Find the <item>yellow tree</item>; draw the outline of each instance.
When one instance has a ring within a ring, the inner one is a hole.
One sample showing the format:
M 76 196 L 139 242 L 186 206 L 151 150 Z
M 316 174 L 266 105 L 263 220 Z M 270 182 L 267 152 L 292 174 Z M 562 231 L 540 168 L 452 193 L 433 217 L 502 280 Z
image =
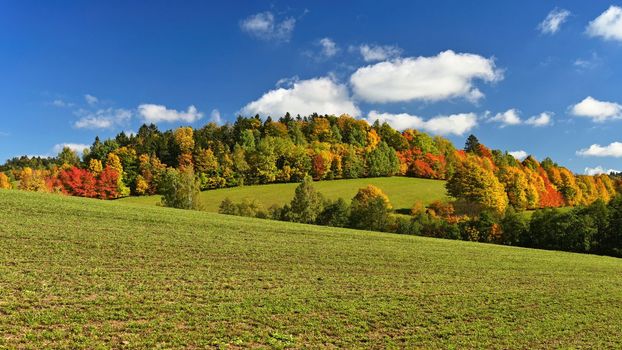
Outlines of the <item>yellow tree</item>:
M 96 175 L 101 173 L 103 170 L 103 168 L 101 160 L 97 159 L 91 159 L 89 163 L 89 170 Z
M 9 179 L 7 175 L 3 173 L 0 172 L 0 189 L 11 189 L 12 187 Z
M 124 184 L 123 179 L 124 171 L 119 156 L 114 153 L 110 153 L 107 155 L 106 166 L 107 166 L 115 170 L 119 175 L 117 181 L 118 190 L 121 197 L 129 196 L 131 190 Z
M 178 157 L 179 168 L 185 168 L 193 166 L 192 159 L 192 152 L 195 146 L 193 129 L 190 127 L 180 127 L 174 131 L 174 139 L 176 144 L 179 148 L 180 154 Z
M 503 186 L 492 171 L 481 166 L 471 158 L 469 158 L 459 166 L 456 171 L 446 184 L 447 189 L 450 195 L 456 198 L 465 200 L 469 203 L 479 205 L 485 208 L 491 209 L 501 213 L 505 212 L 508 205 L 508 197 Z

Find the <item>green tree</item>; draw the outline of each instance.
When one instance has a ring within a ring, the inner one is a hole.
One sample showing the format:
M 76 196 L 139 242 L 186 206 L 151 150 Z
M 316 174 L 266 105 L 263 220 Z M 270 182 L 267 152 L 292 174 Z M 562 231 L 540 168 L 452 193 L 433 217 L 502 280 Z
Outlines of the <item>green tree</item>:
M 337 227 L 346 227 L 349 223 L 350 209 L 348 204 L 342 197 L 337 200 L 332 202 L 325 203 L 324 209 L 317 219 L 317 223 L 321 225 Z
M 290 203 L 288 217 L 290 221 L 311 224 L 315 223 L 318 217 L 324 208 L 324 201 L 323 197 L 313 186 L 313 181 L 310 176 L 306 176 L 300 185 L 296 188 L 294 197 Z
M 161 204 L 164 206 L 183 209 L 201 210 L 200 189 L 200 185 L 195 176 L 192 168 L 186 168 L 180 171 L 169 167 L 164 173 L 160 182 L 160 192 L 162 196 Z
M 57 157 L 58 161 L 58 164 L 62 166 L 75 166 L 79 164 L 80 163 L 80 159 L 75 151 L 71 149 L 68 147 L 63 147 L 63 148 Z
M 468 153 L 479 154 L 481 144 L 476 136 L 471 134 L 467 139 L 466 141 L 464 150 Z
M 368 176 L 373 177 L 388 176 L 392 176 L 399 172 L 399 166 L 400 164 L 395 151 L 383 141 L 374 149 L 368 152 L 367 157 Z

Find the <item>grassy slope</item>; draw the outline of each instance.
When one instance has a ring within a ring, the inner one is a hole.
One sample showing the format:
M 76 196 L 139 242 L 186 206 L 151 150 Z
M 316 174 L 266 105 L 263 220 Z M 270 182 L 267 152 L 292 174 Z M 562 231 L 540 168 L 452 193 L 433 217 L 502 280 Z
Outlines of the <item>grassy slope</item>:
M 378 233 L 309 226 L 163 208 L 32 193 L 0 190 L 0 347 L 15 348 L 132 348 L 229 346 L 317 347 L 424 347 L 541 348 L 550 347 L 621 347 L 622 301 L 622 259 Z
M 324 181 L 314 183 L 315 187 L 327 197 L 331 199 L 343 198 L 349 200 L 354 196 L 359 188 L 372 184 L 382 189 L 389 197 L 393 205 L 397 209 L 407 210 L 411 208 L 415 201 L 421 201 L 426 204 L 438 199 L 444 199 L 446 194 L 444 181 L 401 177 L 391 177 L 387 178 L 372 178 Z M 292 199 L 297 183 L 288 183 L 286 184 L 275 184 L 237 187 L 207 191 L 202 193 L 206 210 L 212 212 L 217 212 L 219 204 L 228 197 L 235 202 L 239 202 L 245 199 L 257 199 L 266 209 L 273 204 L 284 205 Z M 159 196 L 150 196 L 146 197 L 132 197 L 121 199 L 124 201 L 133 203 L 155 205 L 159 200 Z

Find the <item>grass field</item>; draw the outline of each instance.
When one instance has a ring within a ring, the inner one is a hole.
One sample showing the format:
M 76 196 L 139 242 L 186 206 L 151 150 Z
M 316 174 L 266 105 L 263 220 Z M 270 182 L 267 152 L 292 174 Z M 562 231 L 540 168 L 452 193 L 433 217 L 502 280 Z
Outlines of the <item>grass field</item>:
M 395 209 L 402 211 L 408 211 L 417 200 L 427 204 L 433 201 L 446 198 L 445 181 L 402 177 L 386 177 L 384 178 L 375 178 L 353 179 L 315 182 L 313 186 L 328 198 L 333 199 L 343 198 L 349 201 L 355 195 L 359 188 L 372 184 L 382 189 L 388 196 Z M 206 211 L 217 212 L 220 204 L 227 197 L 236 203 L 246 199 L 259 201 L 266 209 L 274 204 L 283 205 L 290 202 L 293 197 L 297 183 L 288 183 L 286 184 L 275 184 L 238 187 L 206 191 L 202 192 L 203 203 Z M 154 205 L 160 201 L 160 196 L 145 196 L 143 197 L 129 197 L 120 200 L 131 203 Z
M 577 348 L 621 348 L 620 326 L 622 319 L 622 259 L 407 236 L 311 226 L 131 204 L 52 195 L 0 190 L 0 348 L 34 349 L 49 348 L 123 348 L 132 349 L 220 347 L 229 348 L 265 347 L 272 348 Z

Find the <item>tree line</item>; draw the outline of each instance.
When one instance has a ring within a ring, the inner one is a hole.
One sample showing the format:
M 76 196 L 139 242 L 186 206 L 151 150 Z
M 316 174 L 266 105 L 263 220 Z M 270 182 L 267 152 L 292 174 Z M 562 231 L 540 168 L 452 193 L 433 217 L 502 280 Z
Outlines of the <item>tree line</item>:
M 349 202 L 343 199 L 329 200 L 314 188 L 312 179 L 307 176 L 297 188 L 291 202 L 283 206 L 274 205 L 265 210 L 257 201 L 245 200 L 237 204 L 228 199 L 223 200 L 219 208 L 220 214 L 234 215 L 337 227 L 343 227 L 440 238 L 584 253 L 607 255 L 622 257 L 622 196 L 618 195 L 608 203 L 599 198 L 588 206 L 580 205 L 570 210 L 548 208 L 535 211 L 531 217 L 509 206 L 504 213 L 489 209 L 480 209 L 475 215 L 472 208 L 467 211 L 460 207 L 460 202 L 450 202 L 436 201 L 426 206 L 419 202 L 413 204 L 410 216 L 394 214 L 389 198 L 378 188 L 371 185 L 360 189 Z
M 9 160 L 0 167 L 0 188 L 16 187 L 26 190 L 57 192 L 80 196 L 109 199 L 132 195 L 162 194 L 183 176 L 196 178 L 198 189 L 203 190 L 244 185 L 283 182 L 301 182 L 308 174 L 314 181 L 397 175 L 446 180 L 449 194 L 474 208 L 490 209 L 502 214 L 509 207 L 519 210 L 580 205 L 588 205 L 599 199 L 608 202 L 615 196 L 620 186 L 619 177 L 577 175 L 547 158 L 540 162 L 530 156 L 521 162 L 502 150 L 490 150 L 471 134 L 464 149 L 458 149 L 447 139 L 410 129 L 399 132 L 386 123 L 369 123 L 344 115 L 340 116 L 314 115 L 303 117 L 286 114 L 283 118 L 238 117 L 234 123 L 220 126 L 210 123 L 200 128 L 181 127 L 173 130 L 160 131 L 155 125 L 143 125 L 136 134 L 119 133 L 115 138 L 103 140 L 96 138 L 91 146 L 83 151 L 81 157 L 67 147 L 55 158 L 20 157 Z

